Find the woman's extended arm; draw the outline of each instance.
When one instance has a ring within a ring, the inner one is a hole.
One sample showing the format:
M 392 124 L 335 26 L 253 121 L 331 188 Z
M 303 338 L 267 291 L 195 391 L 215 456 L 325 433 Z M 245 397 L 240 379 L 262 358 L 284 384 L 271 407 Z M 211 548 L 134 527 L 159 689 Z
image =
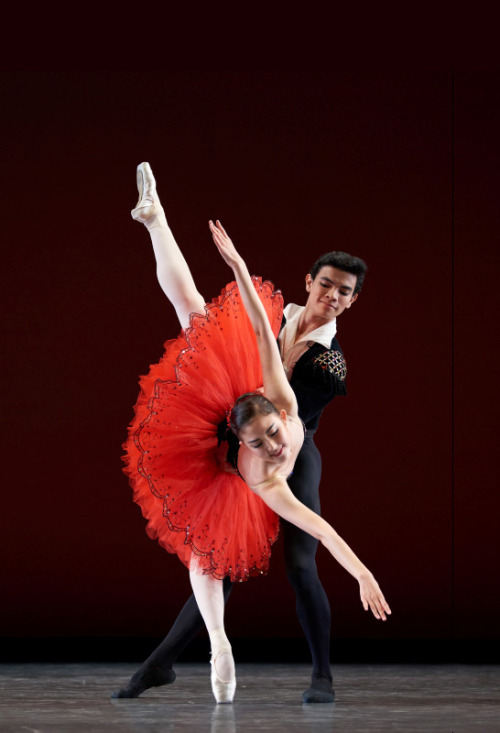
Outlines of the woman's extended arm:
M 325 520 L 298 501 L 289 488 L 284 477 L 274 476 L 273 478 L 251 489 L 272 509 L 283 518 L 319 540 L 328 550 L 332 555 L 359 583 L 361 600 L 365 611 L 370 608 L 375 618 L 385 620 L 391 611 L 373 575 L 332 527 Z
M 243 302 L 256 336 L 263 376 L 264 393 L 267 398 L 292 415 L 298 415 L 297 401 L 285 375 L 275 338 L 268 320 L 265 309 L 256 292 L 246 265 L 243 259 L 236 250 L 234 245 L 219 221 L 215 224 L 210 220 L 209 225 L 215 243 L 221 255 L 225 261 L 232 269 L 242 297 Z

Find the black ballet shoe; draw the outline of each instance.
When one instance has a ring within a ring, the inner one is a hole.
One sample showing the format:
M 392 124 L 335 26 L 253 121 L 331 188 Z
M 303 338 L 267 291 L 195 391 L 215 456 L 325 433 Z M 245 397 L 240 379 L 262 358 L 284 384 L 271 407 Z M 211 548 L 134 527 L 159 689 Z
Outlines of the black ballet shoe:
M 316 677 L 313 675 L 310 688 L 303 693 L 302 702 L 306 704 L 313 703 L 333 703 L 335 698 L 335 693 L 332 686 L 332 682 L 329 678 L 323 677 Z
M 165 670 L 159 667 L 153 667 L 146 671 L 138 670 L 131 679 L 127 686 L 111 693 L 111 698 L 137 698 L 146 690 L 152 687 L 157 687 L 173 683 L 176 678 L 176 674 L 173 669 L 169 669 Z

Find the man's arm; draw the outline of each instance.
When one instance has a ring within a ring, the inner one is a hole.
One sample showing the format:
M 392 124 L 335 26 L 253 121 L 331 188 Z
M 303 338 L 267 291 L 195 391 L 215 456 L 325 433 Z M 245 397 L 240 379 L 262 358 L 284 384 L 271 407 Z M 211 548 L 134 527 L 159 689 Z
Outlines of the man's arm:
M 299 359 L 291 378 L 291 386 L 297 398 L 299 409 L 299 415 L 306 425 L 319 415 L 326 406 L 334 397 L 346 394 L 345 378 L 346 374 L 346 365 L 342 352 L 334 346 L 333 350 L 325 350 L 318 349 L 314 346 Z

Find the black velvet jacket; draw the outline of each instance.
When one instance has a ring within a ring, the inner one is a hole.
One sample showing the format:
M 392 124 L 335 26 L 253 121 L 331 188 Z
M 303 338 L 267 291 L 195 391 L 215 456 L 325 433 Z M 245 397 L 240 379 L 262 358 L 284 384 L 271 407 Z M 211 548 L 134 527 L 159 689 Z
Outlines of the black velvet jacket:
M 336 395 L 346 395 L 346 363 L 340 345 L 334 336 L 329 349 L 315 342 L 298 360 L 293 370 L 290 383 L 297 398 L 299 409 L 299 415 L 305 424 L 308 431 L 313 431 L 317 428 L 322 410 Z M 287 321 L 283 316 L 282 329 Z

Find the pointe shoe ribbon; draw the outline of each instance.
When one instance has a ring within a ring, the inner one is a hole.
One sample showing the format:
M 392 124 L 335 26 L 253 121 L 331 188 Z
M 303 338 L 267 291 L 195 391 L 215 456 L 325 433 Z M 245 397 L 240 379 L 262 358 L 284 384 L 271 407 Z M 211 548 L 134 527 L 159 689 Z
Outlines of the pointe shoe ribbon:
M 136 207 L 130 212 L 133 219 L 142 223 L 149 229 L 159 226 L 166 225 L 166 219 L 156 191 L 156 182 L 151 168 L 149 162 L 144 162 L 137 166 L 136 179 L 139 198 Z
M 211 664 L 212 668 L 211 675 L 211 683 L 213 694 L 217 703 L 219 704 L 228 703 L 232 703 L 234 698 L 236 687 L 236 677 L 228 681 L 224 680 L 218 673 L 216 667 L 217 660 L 223 655 L 227 654 L 232 656 L 232 651 L 230 646 L 225 646 L 220 648 L 212 655 Z

